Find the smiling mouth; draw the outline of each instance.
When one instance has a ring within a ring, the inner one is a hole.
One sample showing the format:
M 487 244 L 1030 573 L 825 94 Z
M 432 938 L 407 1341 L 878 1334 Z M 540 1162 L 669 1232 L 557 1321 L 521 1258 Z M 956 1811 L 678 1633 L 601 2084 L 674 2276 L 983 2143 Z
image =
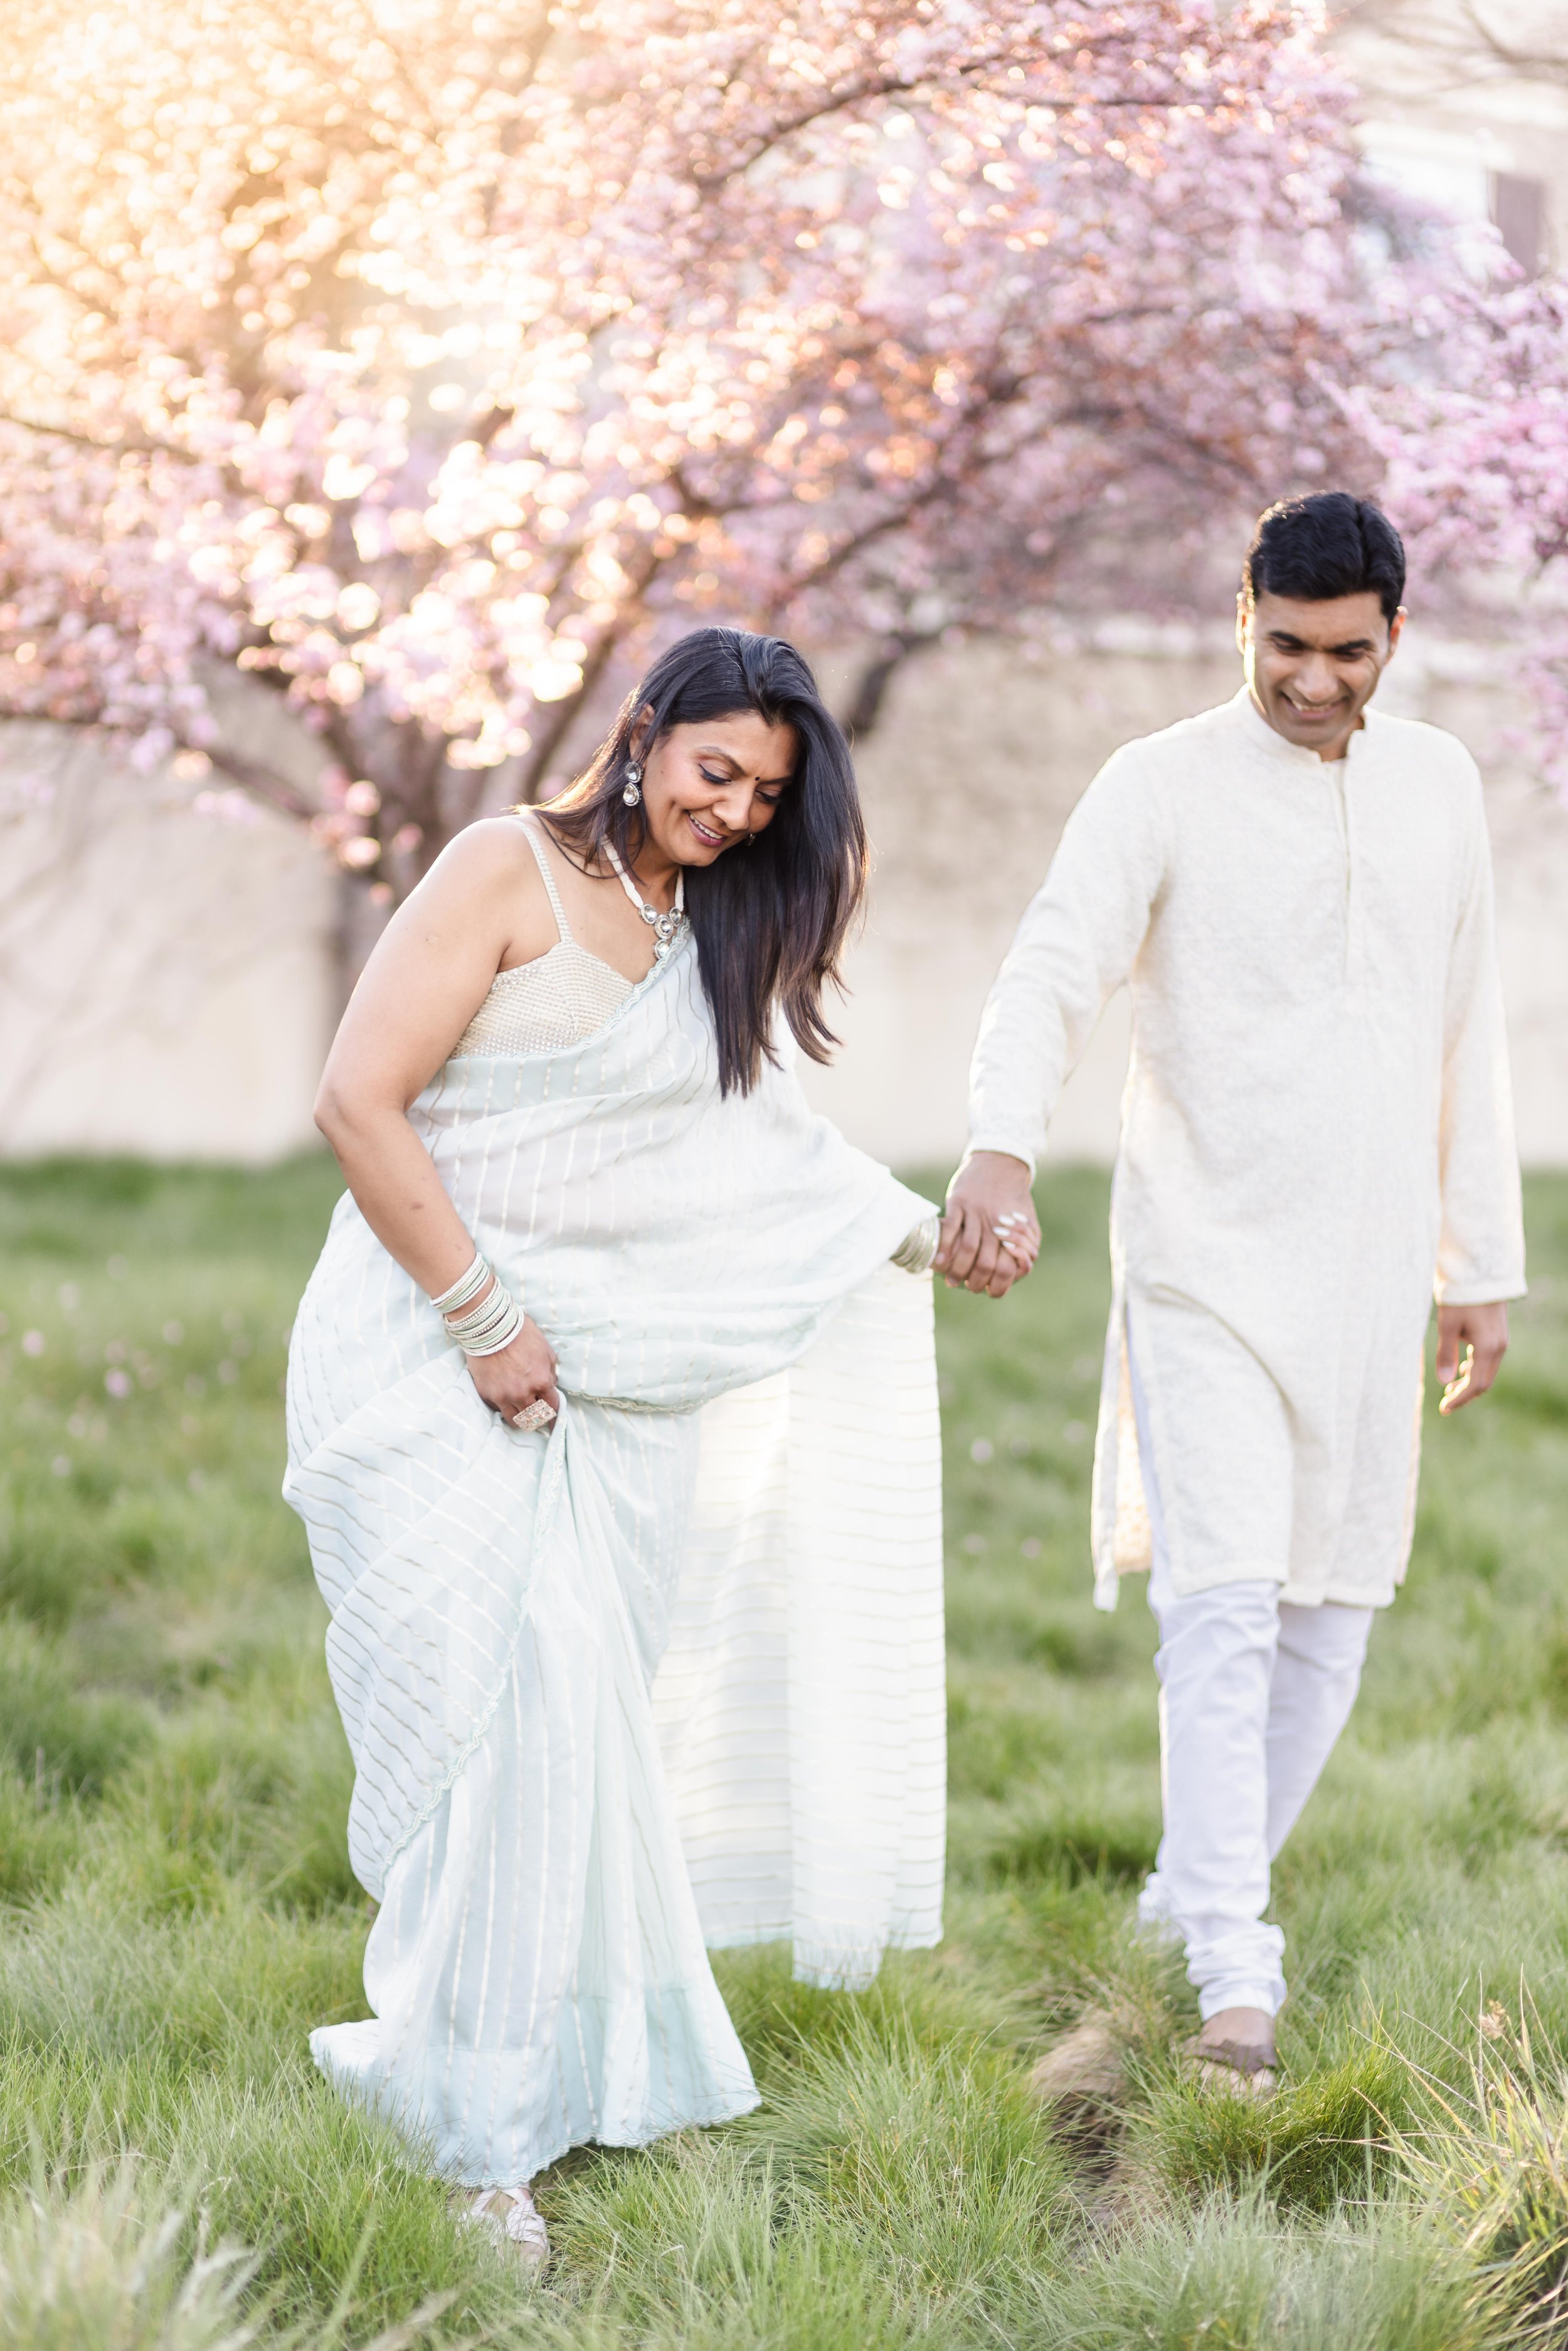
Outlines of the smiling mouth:
M 687 821 L 701 841 L 708 845 L 723 847 L 725 839 L 724 835 L 706 826 L 688 810 Z
M 1326 705 L 1309 705 L 1301 703 L 1283 692 L 1281 697 L 1287 706 L 1298 718 L 1307 721 L 1330 717 L 1335 715 L 1343 706 L 1343 697 Z

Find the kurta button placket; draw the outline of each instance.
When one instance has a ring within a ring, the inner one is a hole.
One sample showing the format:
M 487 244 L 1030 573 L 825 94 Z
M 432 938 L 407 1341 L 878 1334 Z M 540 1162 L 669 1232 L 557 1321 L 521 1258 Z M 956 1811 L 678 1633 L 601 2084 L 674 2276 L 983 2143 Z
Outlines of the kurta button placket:
M 1359 937 L 1362 892 L 1359 868 L 1354 759 L 1355 746 L 1354 738 L 1332 778 L 1338 799 L 1344 845 L 1345 871 L 1345 951 L 1344 977 L 1347 992 L 1353 998 L 1357 993 L 1364 977 Z

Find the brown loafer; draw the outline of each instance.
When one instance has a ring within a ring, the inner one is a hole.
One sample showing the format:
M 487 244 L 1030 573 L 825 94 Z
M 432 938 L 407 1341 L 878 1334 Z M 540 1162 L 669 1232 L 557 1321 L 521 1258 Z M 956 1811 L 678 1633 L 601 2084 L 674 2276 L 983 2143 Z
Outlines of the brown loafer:
M 1200 2087 L 1223 2095 L 1265 2100 L 1274 2095 L 1277 2085 L 1277 2055 L 1274 2045 L 1241 2043 L 1229 2041 L 1207 2043 L 1197 2038 L 1184 2045 L 1181 2053 L 1185 2065 Z

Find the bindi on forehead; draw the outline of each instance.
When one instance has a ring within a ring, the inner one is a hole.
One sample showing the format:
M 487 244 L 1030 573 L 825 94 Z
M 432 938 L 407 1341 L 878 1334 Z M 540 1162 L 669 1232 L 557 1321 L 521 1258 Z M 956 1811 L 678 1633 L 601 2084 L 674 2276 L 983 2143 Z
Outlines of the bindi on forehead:
M 695 758 L 719 762 L 729 768 L 737 777 L 750 772 L 745 760 L 721 744 L 698 744 L 693 748 Z M 758 769 L 754 772 L 754 781 L 768 788 L 779 787 L 793 780 L 793 769 L 782 776 L 766 777 Z
M 768 721 L 757 713 L 739 713 L 695 724 L 687 739 L 688 756 L 728 768 L 735 778 L 748 776 L 759 786 L 775 789 L 793 780 L 800 747 L 793 727 L 785 723 Z

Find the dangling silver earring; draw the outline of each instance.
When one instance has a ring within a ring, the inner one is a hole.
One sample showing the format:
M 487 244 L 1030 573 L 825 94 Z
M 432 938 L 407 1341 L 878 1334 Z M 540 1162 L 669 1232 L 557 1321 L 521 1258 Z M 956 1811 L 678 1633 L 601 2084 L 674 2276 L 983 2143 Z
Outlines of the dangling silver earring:
M 630 809 L 638 805 L 642 797 L 639 788 L 643 772 L 639 765 L 634 762 L 628 766 L 622 795 L 623 803 Z

